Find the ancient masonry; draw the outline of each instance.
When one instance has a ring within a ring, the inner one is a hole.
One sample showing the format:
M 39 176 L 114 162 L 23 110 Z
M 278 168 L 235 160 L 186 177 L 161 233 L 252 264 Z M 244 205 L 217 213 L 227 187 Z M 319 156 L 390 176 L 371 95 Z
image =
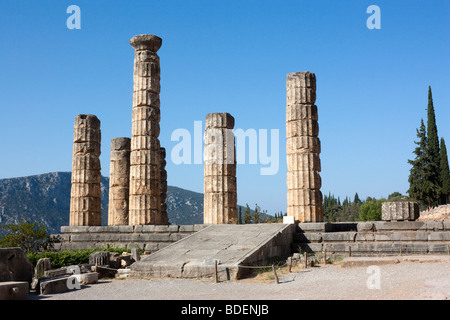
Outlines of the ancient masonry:
M 204 224 L 220 224 L 237 223 L 237 195 L 236 172 L 235 149 L 235 141 L 232 129 L 234 128 L 234 119 L 229 113 L 211 113 L 206 115 L 205 128 L 204 171 Z
M 130 165 L 129 212 L 129 225 L 161 224 L 163 220 L 161 216 L 161 169 L 159 133 L 160 133 L 160 102 L 159 98 L 160 88 L 160 64 L 157 52 L 161 46 L 162 39 L 154 35 L 137 35 L 131 39 L 130 43 L 135 50 L 134 67 L 134 79 L 132 119 L 132 129 Z
M 75 119 L 72 165 L 70 211 L 70 226 L 101 226 L 101 168 L 99 156 L 101 152 L 100 148 L 101 140 L 100 121 L 95 115 L 83 114 L 78 114 Z
M 296 221 L 303 222 L 319 222 L 323 221 L 323 212 L 321 186 L 321 178 L 319 173 L 321 169 L 320 159 L 319 155 L 321 151 L 320 141 L 318 137 L 319 128 L 318 123 L 318 112 L 315 104 L 316 96 L 316 78 L 314 73 L 308 72 L 296 72 L 287 75 L 287 84 L 286 128 L 287 142 L 286 148 L 287 156 L 287 165 L 288 169 L 287 178 L 287 202 L 288 206 L 287 211 L 287 216 L 293 216 Z
M 167 171 L 165 170 L 166 162 L 166 152 L 165 148 L 161 147 L 160 150 L 161 167 L 160 167 L 161 189 L 161 224 L 167 224 L 169 223 L 168 219 L 166 199 L 167 197 Z
M 120 137 L 111 139 L 110 169 L 109 192 L 108 223 L 108 225 L 128 225 L 129 197 L 130 162 L 130 138 L 124 137 Z

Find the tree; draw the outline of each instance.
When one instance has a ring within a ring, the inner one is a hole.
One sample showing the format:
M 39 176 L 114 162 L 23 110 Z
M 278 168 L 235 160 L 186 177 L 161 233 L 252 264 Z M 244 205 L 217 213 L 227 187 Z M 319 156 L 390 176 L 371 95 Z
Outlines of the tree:
M 355 192 L 354 201 L 352 201 L 356 204 L 361 203 L 362 202 L 359 197 L 357 192 L 356 194 Z
M 27 253 L 34 253 L 43 250 L 51 249 L 54 240 L 47 232 L 46 227 L 40 223 L 32 222 L 23 219 L 17 224 L 4 225 L 0 227 L 9 231 L 6 235 L 0 238 L 0 247 L 20 247 Z
M 360 220 L 365 221 L 377 221 L 382 219 L 382 203 L 387 200 L 381 199 L 380 200 L 376 200 L 368 201 L 361 205 L 359 209 L 359 216 Z
M 252 219 L 253 223 L 255 223 L 256 224 L 261 222 L 261 215 L 259 206 L 256 203 L 255 208 Z
M 436 204 L 439 198 L 439 186 L 434 178 L 437 170 L 430 160 L 428 149 L 426 129 L 422 118 L 420 128 L 421 129 L 416 129 L 419 140 L 414 142 L 417 146 L 414 151 L 415 156 L 415 160 L 408 160 L 408 163 L 412 165 L 408 179 L 410 186 L 407 192 L 411 198 L 421 201 L 428 205 Z
M 445 204 L 449 202 L 450 200 L 450 174 L 448 158 L 447 151 L 445 143 L 444 138 L 441 138 L 440 149 L 440 169 L 441 191 L 441 204 Z
M 243 207 L 239 206 L 238 215 L 238 219 L 237 224 L 242 224 L 242 215 L 241 210 L 242 208 Z
M 431 88 L 429 85 L 428 96 L 427 119 L 427 141 L 429 158 L 431 169 L 429 178 L 432 183 L 439 186 L 441 185 L 439 172 L 440 166 L 440 161 L 439 140 L 434 108 L 432 96 Z
M 243 221 L 244 224 L 250 224 L 252 221 L 250 209 L 248 204 L 246 204 L 246 208 L 244 212 Z

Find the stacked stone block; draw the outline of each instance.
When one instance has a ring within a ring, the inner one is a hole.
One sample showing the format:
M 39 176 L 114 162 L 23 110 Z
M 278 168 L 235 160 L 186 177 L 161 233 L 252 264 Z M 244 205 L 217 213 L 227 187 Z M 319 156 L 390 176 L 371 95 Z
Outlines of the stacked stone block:
M 235 149 L 235 141 L 233 132 L 234 124 L 234 119 L 229 113 L 211 113 L 206 116 L 205 129 L 204 180 L 204 224 L 233 224 L 237 223 L 237 195 L 236 172 Z
M 158 138 L 160 131 L 160 101 L 159 97 L 160 89 L 160 62 L 157 53 L 162 43 L 162 39 L 153 35 L 137 35 L 131 39 L 130 43 L 135 50 L 134 67 L 133 107 L 132 112 L 132 131 L 130 161 L 129 217 L 129 225 L 135 225 L 158 224 L 162 223 L 161 210 L 161 177 L 160 143 Z
M 161 168 L 160 166 L 161 188 L 161 224 L 167 224 L 169 223 L 168 219 L 167 208 L 166 200 L 167 196 L 167 171 L 165 170 L 166 162 L 166 149 L 162 147 L 161 146 L 160 150 Z
M 410 220 L 412 221 L 418 219 L 420 214 L 419 207 L 418 203 L 410 201 L 400 201 L 396 202 L 382 202 L 382 220 L 387 221 L 397 221 Z
M 101 167 L 99 158 L 101 151 L 101 141 L 100 120 L 94 115 L 84 114 L 80 114 L 75 117 L 74 132 L 71 185 L 70 214 L 69 226 L 97 226 L 101 225 Z
M 111 139 L 110 171 L 109 192 L 108 225 L 128 225 L 129 205 L 129 190 L 130 168 L 130 149 L 131 139 L 124 137 L 120 137 Z
M 321 169 L 320 157 L 321 147 L 318 135 L 319 131 L 317 106 L 315 105 L 316 95 L 316 78 L 314 73 L 307 72 L 288 73 L 287 78 L 286 134 L 287 136 L 287 144 L 286 146 L 288 171 L 287 176 L 287 185 L 288 189 L 287 198 L 287 216 L 293 216 L 298 222 L 319 222 L 323 221 L 323 211 L 321 187 L 321 178 L 319 173 Z

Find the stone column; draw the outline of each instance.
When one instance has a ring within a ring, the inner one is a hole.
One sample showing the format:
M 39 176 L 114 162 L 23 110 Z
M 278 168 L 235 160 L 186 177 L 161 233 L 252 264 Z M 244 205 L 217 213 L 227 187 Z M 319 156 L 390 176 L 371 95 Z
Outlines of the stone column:
M 160 143 L 158 138 L 160 131 L 160 102 L 159 98 L 160 88 L 160 64 L 157 52 L 162 43 L 162 39 L 154 35 L 137 35 L 131 39 L 130 43 L 135 50 L 134 67 L 134 78 L 132 120 L 132 130 L 130 164 L 129 225 L 161 224 Z
M 128 225 L 129 205 L 129 190 L 130 168 L 130 148 L 131 138 L 119 137 L 111 140 L 110 170 L 109 191 L 108 223 L 108 225 Z
M 293 216 L 298 222 L 323 222 L 323 211 L 320 174 L 321 166 L 319 155 L 321 151 L 320 141 L 318 137 L 319 130 L 318 121 L 318 112 L 315 104 L 316 96 L 316 78 L 314 73 L 306 72 L 288 73 L 287 79 L 286 136 L 287 134 L 287 143 L 286 147 L 288 172 L 287 175 L 287 185 L 288 189 L 287 194 L 287 216 Z
M 234 128 L 234 119 L 229 113 L 211 113 L 206 116 L 205 127 L 204 176 L 204 224 L 233 224 L 237 223 L 237 194 L 236 173 L 235 150 L 235 141 L 232 129 Z
M 99 158 L 101 151 L 101 141 L 100 120 L 94 115 L 80 114 L 75 117 L 73 152 L 72 165 L 70 211 L 70 226 L 101 226 L 101 167 Z
M 160 166 L 161 188 L 161 223 L 164 224 L 168 224 L 167 204 L 165 203 L 167 196 L 167 171 L 165 170 L 166 162 L 166 149 L 162 147 L 161 146 L 160 150 L 161 168 Z

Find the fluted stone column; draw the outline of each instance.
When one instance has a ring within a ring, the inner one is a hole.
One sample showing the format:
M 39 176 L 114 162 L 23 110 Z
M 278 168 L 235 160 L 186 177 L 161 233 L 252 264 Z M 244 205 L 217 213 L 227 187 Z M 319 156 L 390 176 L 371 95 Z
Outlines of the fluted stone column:
M 167 224 L 169 223 L 168 219 L 166 199 L 167 197 L 167 171 L 165 170 L 166 162 L 166 149 L 162 147 L 161 146 L 160 150 L 161 168 L 160 166 L 161 188 L 161 224 Z
M 69 226 L 101 226 L 101 167 L 99 158 L 101 151 L 101 139 L 100 120 L 94 115 L 84 114 L 80 114 L 75 117 L 71 183 L 70 216 Z
M 159 136 L 160 130 L 159 124 L 160 120 L 160 102 L 159 98 L 160 88 L 160 64 L 157 52 L 162 43 L 162 39 L 154 35 L 137 35 L 131 39 L 130 43 L 135 50 L 134 69 L 133 103 L 132 116 L 132 130 L 130 164 L 129 225 L 161 224 L 161 214 L 160 148 Z
M 314 73 L 306 72 L 296 72 L 287 75 L 287 92 L 286 125 L 287 143 L 286 147 L 287 155 L 287 165 L 288 169 L 287 178 L 287 185 L 288 189 L 287 198 L 287 216 L 293 216 L 298 222 L 323 222 L 323 211 L 320 174 L 321 168 L 320 158 L 321 146 L 318 136 L 319 131 L 317 106 L 315 105 L 316 95 L 316 78 Z
M 204 175 L 204 224 L 220 224 L 237 223 L 237 193 L 236 172 L 235 149 L 235 141 L 232 129 L 234 128 L 234 119 L 229 113 L 211 113 L 206 116 L 205 127 Z
M 110 170 L 109 191 L 108 223 L 108 225 L 128 225 L 129 207 L 129 190 L 130 168 L 130 150 L 131 138 L 119 137 L 111 140 Z

